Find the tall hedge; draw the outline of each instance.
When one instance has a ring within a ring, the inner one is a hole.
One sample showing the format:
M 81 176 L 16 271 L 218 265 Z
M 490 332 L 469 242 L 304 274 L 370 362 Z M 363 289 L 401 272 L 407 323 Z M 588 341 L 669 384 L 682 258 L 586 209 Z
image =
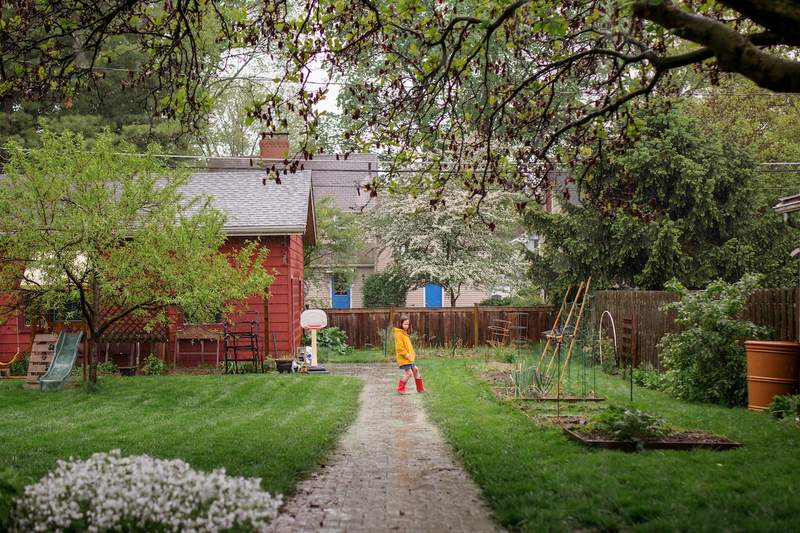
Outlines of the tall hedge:
M 377 307 L 404 306 L 406 301 L 406 295 L 411 285 L 406 278 L 400 274 L 393 271 L 387 271 L 368 275 L 364 280 L 363 291 L 364 307 Z

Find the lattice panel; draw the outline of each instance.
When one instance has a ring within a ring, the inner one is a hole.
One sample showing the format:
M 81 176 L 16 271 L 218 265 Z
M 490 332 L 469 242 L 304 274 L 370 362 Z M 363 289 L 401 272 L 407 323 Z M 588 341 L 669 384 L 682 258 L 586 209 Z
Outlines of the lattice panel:
M 167 342 L 168 338 L 168 326 L 164 324 L 157 322 L 151 325 L 150 331 L 146 331 L 146 326 L 153 321 L 158 312 L 149 312 L 145 315 L 137 314 L 130 314 L 116 322 L 108 329 L 106 330 L 100 338 L 100 342 Z M 115 311 L 109 309 L 105 314 L 110 315 Z

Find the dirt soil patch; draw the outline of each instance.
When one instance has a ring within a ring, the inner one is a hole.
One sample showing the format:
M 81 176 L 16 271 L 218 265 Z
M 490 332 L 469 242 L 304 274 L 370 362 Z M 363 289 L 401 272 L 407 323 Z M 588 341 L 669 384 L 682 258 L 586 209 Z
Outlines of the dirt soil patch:
M 488 369 L 478 375 L 478 378 L 494 386 L 510 387 L 512 383 L 511 380 L 511 373 L 514 367 L 510 364 L 502 363 L 494 363 L 489 365 Z
M 584 426 L 588 424 L 588 420 L 586 416 L 578 415 L 563 415 L 559 416 L 555 415 L 545 415 L 543 416 L 536 416 L 535 419 L 540 423 L 562 427 L 570 427 L 572 428 Z

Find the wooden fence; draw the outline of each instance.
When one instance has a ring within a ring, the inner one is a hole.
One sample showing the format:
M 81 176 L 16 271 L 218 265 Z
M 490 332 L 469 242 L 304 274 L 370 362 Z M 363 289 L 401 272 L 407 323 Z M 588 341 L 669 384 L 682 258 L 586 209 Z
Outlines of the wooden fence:
M 440 308 L 391 308 L 333 309 L 325 310 L 328 317 L 328 325 L 338 327 L 346 332 L 349 344 L 354 347 L 381 346 L 387 327 L 391 330 L 395 318 L 404 315 L 409 317 L 412 323 L 412 329 L 417 335 L 417 342 L 422 345 L 449 346 L 456 344 L 471 346 L 486 344 L 491 337 L 489 326 L 493 325 L 495 320 L 505 320 L 520 328 L 518 332 L 530 342 L 535 342 L 541 339 L 543 331 L 550 329 L 554 314 L 551 306 L 522 307 L 485 307 L 476 305 L 472 307 Z
M 618 339 L 621 333 L 621 325 L 624 321 L 633 329 L 635 360 L 639 363 L 648 363 L 657 368 L 661 367 L 657 343 L 667 333 L 679 331 L 674 322 L 674 312 L 666 313 L 659 310 L 662 305 L 678 300 L 673 293 L 662 291 L 597 291 L 593 296 L 590 317 L 591 328 L 597 329 L 602 313 L 607 310 L 611 313 L 616 324 Z M 768 327 L 771 331 L 770 340 L 798 340 L 798 289 L 765 289 L 756 291 L 752 294 L 742 316 L 758 325 Z M 603 324 L 603 332 L 611 332 L 607 318 Z

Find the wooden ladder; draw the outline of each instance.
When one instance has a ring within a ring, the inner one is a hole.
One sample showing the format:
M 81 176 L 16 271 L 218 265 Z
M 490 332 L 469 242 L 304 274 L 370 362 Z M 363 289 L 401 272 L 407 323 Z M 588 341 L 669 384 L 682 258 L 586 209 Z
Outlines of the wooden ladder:
M 35 336 L 31 350 L 28 368 L 28 373 L 25 382 L 24 387 L 30 389 L 40 389 L 40 385 L 39 381 L 40 377 L 46 373 L 54 357 L 54 350 L 58 335 L 52 334 L 39 334 Z

